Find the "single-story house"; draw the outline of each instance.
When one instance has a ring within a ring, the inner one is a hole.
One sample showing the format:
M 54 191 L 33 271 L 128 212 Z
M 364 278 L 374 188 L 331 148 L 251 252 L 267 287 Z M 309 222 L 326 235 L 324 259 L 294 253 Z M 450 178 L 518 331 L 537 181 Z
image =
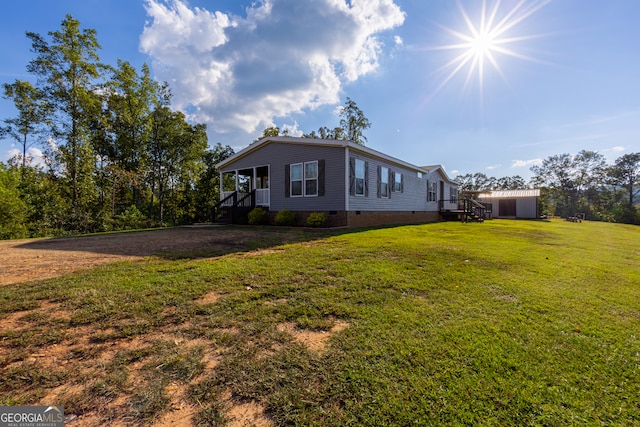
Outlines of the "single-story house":
M 393 224 L 430 222 L 440 220 L 440 212 L 458 209 L 458 183 L 449 178 L 441 166 L 417 166 L 364 146 L 343 140 L 332 140 L 278 136 L 264 138 L 252 144 L 218 164 L 221 182 L 220 206 L 240 204 L 251 193 L 252 206 L 262 206 L 269 211 L 272 219 L 279 210 L 288 210 L 295 213 L 299 224 L 305 224 L 307 216 L 313 212 L 324 212 L 327 218 L 327 225 L 356 227 Z
M 534 219 L 540 217 L 539 207 L 540 189 L 526 189 L 524 190 L 511 190 L 489 191 L 478 194 L 478 200 L 482 203 L 490 203 L 492 206 L 492 218 Z

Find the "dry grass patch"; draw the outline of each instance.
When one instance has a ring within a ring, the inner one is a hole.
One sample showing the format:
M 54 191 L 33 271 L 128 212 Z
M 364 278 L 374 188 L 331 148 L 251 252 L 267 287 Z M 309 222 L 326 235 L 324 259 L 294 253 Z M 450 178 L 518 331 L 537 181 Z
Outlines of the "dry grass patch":
M 350 325 L 346 322 L 337 320 L 328 331 L 317 331 L 302 329 L 298 328 L 295 322 L 288 322 L 279 324 L 277 328 L 280 332 L 284 332 L 289 334 L 293 337 L 295 341 L 303 345 L 312 351 L 321 352 L 325 351 L 328 341 L 332 335 L 345 329 Z

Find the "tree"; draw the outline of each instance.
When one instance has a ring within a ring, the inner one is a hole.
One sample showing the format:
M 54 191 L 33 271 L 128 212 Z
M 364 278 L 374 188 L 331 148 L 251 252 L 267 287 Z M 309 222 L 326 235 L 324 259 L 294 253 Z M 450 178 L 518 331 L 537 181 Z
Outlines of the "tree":
M 148 156 L 147 145 L 151 130 L 151 114 L 158 84 L 152 80 L 149 68 L 146 64 L 142 66 L 140 75 L 129 62 L 118 60 L 118 66 L 114 71 L 112 79 L 106 84 L 106 107 L 107 127 L 109 134 L 105 141 L 102 152 L 107 156 L 110 169 L 113 176 L 113 190 L 122 193 L 119 198 L 123 209 L 129 208 L 134 203 L 138 209 L 142 209 L 142 186 L 148 166 Z M 115 178 L 120 178 L 117 183 Z
M 43 133 L 44 130 L 42 126 L 46 123 L 47 118 L 53 108 L 44 98 L 44 94 L 30 83 L 26 81 L 17 80 L 12 84 L 3 84 L 5 98 L 13 99 L 18 114 L 16 117 L 3 120 L 8 126 L 5 131 L 22 147 L 21 163 L 23 173 L 27 163 L 27 150 L 36 142 L 30 139 Z
M 495 190 L 515 190 L 526 189 L 527 187 L 526 183 L 524 179 L 518 175 L 511 177 L 506 177 L 498 178 L 495 185 Z
M 535 174 L 532 178 L 532 182 L 536 186 L 548 187 L 548 195 L 550 199 L 548 206 L 554 206 L 556 215 L 568 216 L 575 214 L 576 205 L 575 198 L 575 183 L 572 176 L 573 164 L 573 160 L 570 154 L 564 154 L 551 156 L 543 160 L 542 164 L 533 166 L 529 169 Z
M 638 153 L 634 153 L 626 154 L 616 159 L 613 167 L 608 170 L 608 174 L 613 179 L 615 184 L 624 187 L 627 192 L 628 198 L 628 206 L 633 208 L 635 198 L 640 192 L 640 152 Z
M 27 236 L 26 217 L 27 207 L 25 203 L 21 198 L 18 186 L 19 182 L 17 173 L 0 162 L 0 239 L 22 238 Z
M 196 192 L 197 196 L 196 205 L 200 207 L 198 214 L 197 220 L 202 221 L 209 220 L 211 208 L 219 201 L 220 195 L 220 175 L 216 165 L 234 154 L 233 148 L 229 146 L 224 146 L 218 142 L 213 148 L 206 151 L 203 155 L 204 168 L 197 180 L 196 187 Z
M 345 137 L 348 140 L 361 145 L 366 145 L 367 139 L 364 135 L 365 130 L 371 127 L 371 124 L 364 114 L 358 107 L 354 101 L 347 97 L 345 105 L 340 112 L 340 126 L 346 133 Z M 336 138 L 337 139 L 343 139 L 341 138 Z
M 64 186 L 67 190 L 70 203 L 70 216 L 75 228 L 86 229 L 91 204 L 96 194 L 94 182 L 95 152 L 89 140 L 91 118 L 100 113 L 101 99 L 95 88 L 100 86 L 97 81 L 104 66 L 100 63 L 97 52 L 100 48 L 93 29 L 80 30 L 80 23 L 68 14 L 62 22 L 61 30 L 48 33 L 52 41 L 48 42 L 40 35 L 32 32 L 27 32 L 27 37 L 31 39 L 32 49 L 37 57 L 28 64 L 27 70 L 39 77 L 40 90 L 47 101 L 54 107 L 53 116 L 50 124 L 53 137 L 62 139 L 63 143 L 59 145 L 58 159 L 64 166 Z

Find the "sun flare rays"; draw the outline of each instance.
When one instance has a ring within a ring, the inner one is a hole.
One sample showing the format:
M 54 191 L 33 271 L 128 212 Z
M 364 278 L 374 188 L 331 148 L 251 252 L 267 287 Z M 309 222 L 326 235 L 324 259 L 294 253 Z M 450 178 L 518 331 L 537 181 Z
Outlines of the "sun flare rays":
M 474 21 L 461 2 L 457 0 L 457 6 L 466 28 L 457 30 L 437 24 L 453 42 L 427 49 L 429 50 L 448 51 L 455 51 L 455 56 L 433 72 L 432 75 L 444 76 L 432 95 L 437 93 L 459 74 L 466 73 L 464 84 L 465 90 L 476 78 L 481 98 L 483 98 L 485 77 L 489 69 L 495 71 L 502 79 L 507 81 L 498 59 L 502 55 L 529 61 L 537 61 L 536 59 L 517 51 L 515 44 L 542 36 L 541 34 L 525 35 L 514 35 L 510 34 L 522 22 L 548 4 L 552 0 L 521 0 L 505 12 L 501 12 L 501 0 L 496 0 L 490 8 L 485 0 L 483 0 L 479 14 Z

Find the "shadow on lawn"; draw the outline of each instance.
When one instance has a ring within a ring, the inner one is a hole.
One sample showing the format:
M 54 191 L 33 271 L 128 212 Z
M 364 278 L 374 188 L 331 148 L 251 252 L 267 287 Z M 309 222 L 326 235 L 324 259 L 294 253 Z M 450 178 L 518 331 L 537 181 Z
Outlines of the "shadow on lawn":
M 167 259 L 186 259 L 219 256 L 231 253 L 271 248 L 285 244 L 317 240 L 328 236 L 359 231 L 341 229 L 337 230 L 325 229 L 319 230 L 267 227 L 213 227 L 200 226 L 196 227 L 180 227 L 165 229 L 102 234 L 31 241 L 14 247 L 20 249 L 51 251 L 64 251 L 127 256 L 156 256 Z

